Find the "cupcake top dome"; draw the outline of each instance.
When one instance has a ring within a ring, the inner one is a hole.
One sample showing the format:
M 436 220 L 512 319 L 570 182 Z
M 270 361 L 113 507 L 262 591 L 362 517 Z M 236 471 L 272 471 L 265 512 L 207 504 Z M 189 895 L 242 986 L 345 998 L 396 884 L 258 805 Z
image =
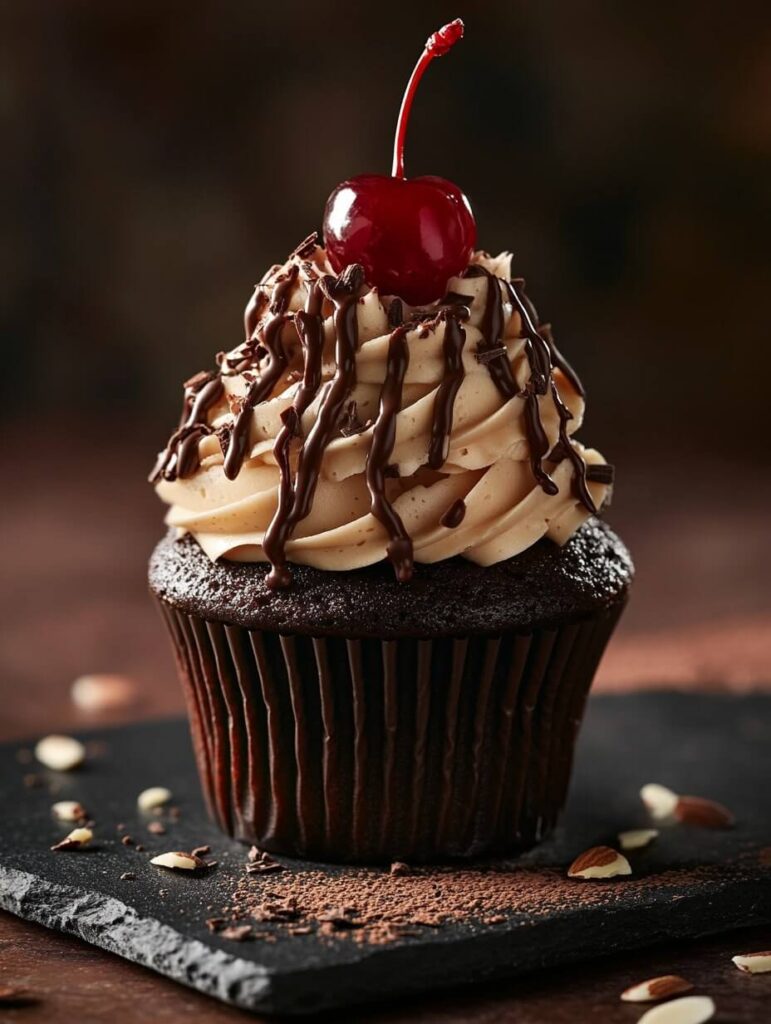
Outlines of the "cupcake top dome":
M 460 555 L 484 567 L 512 557 L 545 536 L 562 545 L 606 500 L 614 474 L 597 450 L 584 448 L 573 437 L 583 417 L 584 392 L 578 377 L 556 347 L 549 326 L 541 323 L 520 279 L 512 276 L 510 254 L 473 253 L 466 268 L 448 281 L 445 294 L 431 303 L 413 307 L 369 284 L 359 263 L 336 273 L 314 234 L 263 277 L 245 309 L 245 341 L 217 357 L 217 370 L 197 374 L 185 383 L 182 416 L 150 475 L 160 497 L 170 506 L 166 521 L 182 534 L 192 534 L 210 558 L 271 563 L 270 586 L 288 586 L 291 562 L 329 570 L 350 570 L 389 558 L 400 581 L 410 580 L 414 562 L 431 563 Z

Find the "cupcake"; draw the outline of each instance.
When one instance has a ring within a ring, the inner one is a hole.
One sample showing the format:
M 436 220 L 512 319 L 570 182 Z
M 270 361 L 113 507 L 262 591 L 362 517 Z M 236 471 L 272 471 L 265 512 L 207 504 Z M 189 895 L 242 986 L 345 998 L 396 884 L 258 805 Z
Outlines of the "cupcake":
M 476 249 L 471 209 L 457 186 L 438 178 L 407 179 L 365 175 L 338 186 L 327 204 L 323 245 L 313 234 L 263 277 L 246 307 L 244 340 L 185 383 L 182 417 L 151 473 L 171 528 L 151 556 L 149 582 L 169 629 L 187 702 L 197 763 L 209 810 L 225 832 L 269 851 L 336 862 L 427 861 L 514 852 L 531 846 L 552 829 L 566 796 L 576 735 L 594 672 L 627 598 L 633 568 L 624 545 L 597 516 L 610 497 L 614 471 L 601 454 L 574 439 L 584 414 L 585 390 L 527 296 L 508 252 L 494 258 Z M 453 42 L 453 23 L 430 38 L 417 70 Z

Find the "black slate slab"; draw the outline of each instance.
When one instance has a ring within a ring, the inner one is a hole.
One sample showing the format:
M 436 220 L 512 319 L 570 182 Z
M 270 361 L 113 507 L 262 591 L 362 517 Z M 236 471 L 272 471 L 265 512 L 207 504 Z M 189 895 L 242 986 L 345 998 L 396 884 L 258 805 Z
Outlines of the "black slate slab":
M 692 936 L 771 921 L 771 697 L 734 698 L 661 693 L 591 699 L 583 734 L 569 807 L 557 836 L 512 864 L 486 865 L 522 880 L 528 871 L 549 872 L 560 892 L 501 908 L 501 922 L 453 921 L 380 946 L 356 942 L 355 933 L 288 935 L 284 925 L 259 925 L 276 940 L 236 943 L 208 931 L 204 920 L 217 915 L 245 870 L 246 848 L 223 838 L 207 821 L 199 795 L 184 721 L 143 724 L 91 734 L 96 743 L 86 767 L 66 776 L 18 761 L 19 745 L 0 747 L 0 793 L 3 809 L 0 837 L 0 905 L 18 915 L 73 934 L 223 1000 L 253 1010 L 298 1013 L 448 985 L 502 977 L 681 936 Z M 617 830 L 647 823 L 637 795 L 640 785 L 651 780 L 726 803 L 737 815 L 737 828 L 722 833 L 678 826 L 667 830 L 647 849 L 631 856 L 635 878 L 595 883 L 562 880 L 567 863 L 588 846 L 613 840 Z M 50 805 L 59 799 L 78 799 L 96 820 L 94 848 L 74 853 L 51 853 L 49 847 L 70 829 L 51 818 Z M 135 806 L 136 793 L 150 785 L 168 785 L 181 812 L 178 823 L 164 819 L 168 833 L 153 836 Z M 198 878 L 153 868 L 148 858 L 164 849 L 186 850 L 208 843 L 218 866 Z M 249 885 L 279 890 L 291 871 L 312 867 L 287 860 L 285 873 L 255 878 Z M 118 822 L 146 851 L 122 845 Z M 352 870 L 321 867 L 328 875 Z M 124 872 L 134 872 L 135 880 L 120 880 Z

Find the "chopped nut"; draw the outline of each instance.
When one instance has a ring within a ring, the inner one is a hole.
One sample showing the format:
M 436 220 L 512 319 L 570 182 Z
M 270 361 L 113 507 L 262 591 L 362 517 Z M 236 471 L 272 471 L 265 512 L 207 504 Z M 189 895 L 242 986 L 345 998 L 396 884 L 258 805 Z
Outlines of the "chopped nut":
M 678 795 L 668 788 L 656 783 L 651 783 L 642 787 L 640 794 L 642 800 L 651 817 L 655 820 L 664 823 L 673 821 L 675 817 L 675 811 L 678 801 Z
M 136 687 L 132 680 L 124 676 L 111 674 L 93 674 L 79 677 L 72 684 L 70 693 L 73 703 L 81 709 L 87 711 L 99 711 L 125 707 L 135 701 Z
M 673 996 L 692 990 L 694 986 L 684 978 L 674 975 L 667 975 L 650 979 L 628 988 L 621 994 L 621 1000 L 627 1002 L 650 1002 L 667 999 Z
M 620 848 L 625 851 L 630 851 L 643 848 L 650 844 L 659 834 L 658 829 L 634 829 L 619 833 L 618 837 Z
M 678 799 L 675 811 L 675 817 L 682 823 L 706 828 L 721 829 L 732 827 L 735 823 L 734 815 L 722 805 L 714 801 L 704 798 L 689 796 L 682 796 Z
M 170 790 L 164 787 L 158 786 L 145 789 L 141 792 L 137 799 L 137 803 L 140 810 L 148 812 L 161 807 L 168 803 L 172 798 L 172 794 Z
M 49 769 L 59 771 L 69 771 L 81 765 L 85 758 L 85 748 L 82 743 L 73 737 L 62 735 L 49 735 L 38 742 L 35 747 L 35 756 L 39 762 Z
M 715 1014 L 715 1005 L 713 1000 L 706 996 L 685 996 L 649 1009 L 639 1020 L 637 1024 L 703 1024 Z
M 75 801 L 59 801 L 52 806 L 52 811 L 55 817 L 62 821 L 75 822 L 81 821 L 87 818 L 87 812 L 79 802 Z
M 190 871 L 198 870 L 207 866 L 200 858 L 189 853 L 178 851 L 172 851 L 155 856 L 151 860 L 151 864 L 175 870 Z
M 220 930 L 219 933 L 222 938 L 234 941 L 244 941 L 253 937 L 252 928 L 247 924 L 241 925 L 231 925 Z
M 766 973 L 771 972 L 771 950 L 737 955 L 732 958 L 732 961 L 740 971 L 747 973 Z
M 63 840 L 51 847 L 52 851 L 60 852 L 79 849 L 89 844 L 93 838 L 93 832 L 88 828 L 76 828 L 69 833 Z
M 630 864 L 625 857 L 617 851 L 607 846 L 598 846 L 589 849 L 580 855 L 571 865 L 568 871 L 568 877 L 587 879 L 604 879 L 622 875 L 628 875 L 632 873 Z

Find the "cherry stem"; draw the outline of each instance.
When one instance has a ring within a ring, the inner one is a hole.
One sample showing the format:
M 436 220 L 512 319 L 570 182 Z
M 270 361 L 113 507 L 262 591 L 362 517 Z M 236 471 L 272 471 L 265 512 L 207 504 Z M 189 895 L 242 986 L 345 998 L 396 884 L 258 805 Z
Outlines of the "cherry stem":
M 457 41 L 463 37 L 464 25 L 462 19 L 455 19 L 430 36 L 412 72 L 405 91 L 398 117 L 395 136 L 392 170 L 392 177 L 404 179 L 404 147 L 407 125 L 414 96 L 424 72 L 434 58 L 445 55 Z

